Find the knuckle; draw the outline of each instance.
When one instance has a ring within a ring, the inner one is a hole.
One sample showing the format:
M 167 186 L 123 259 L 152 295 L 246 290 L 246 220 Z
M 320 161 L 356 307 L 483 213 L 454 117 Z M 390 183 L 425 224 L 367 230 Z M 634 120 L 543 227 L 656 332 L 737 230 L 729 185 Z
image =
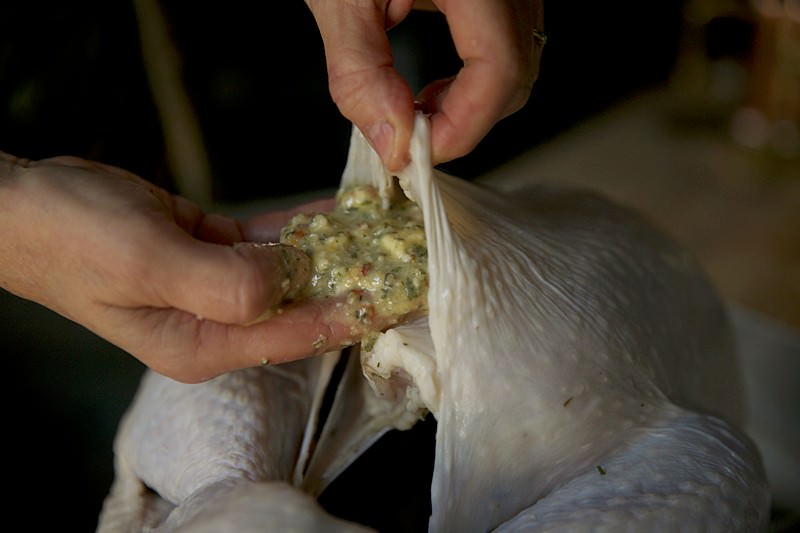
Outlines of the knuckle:
M 363 99 L 364 93 L 368 85 L 368 74 L 363 71 L 331 71 L 329 74 L 329 91 L 332 99 L 336 105 L 343 113 L 348 118 L 353 119 L 352 115 L 358 108 Z

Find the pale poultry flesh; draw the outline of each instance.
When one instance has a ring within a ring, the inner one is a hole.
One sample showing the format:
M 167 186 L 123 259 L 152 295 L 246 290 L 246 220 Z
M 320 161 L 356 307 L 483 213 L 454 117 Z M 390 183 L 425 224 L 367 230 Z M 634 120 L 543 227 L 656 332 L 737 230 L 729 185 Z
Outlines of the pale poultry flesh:
M 115 443 L 116 477 L 101 514 L 98 531 L 368 531 L 369 527 L 340 519 L 322 509 L 315 499 L 372 444 L 390 429 L 409 429 L 429 412 L 436 420 L 435 459 L 431 486 L 429 531 L 759 531 L 768 528 L 770 495 L 758 450 L 742 430 L 742 400 L 736 350 L 723 303 L 691 256 L 634 212 L 594 194 L 542 185 L 502 192 L 441 173 L 431 166 L 428 120 L 420 114 L 415 125 L 410 165 L 397 176 L 401 188 L 422 210 L 427 251 L 428 315 L 380 333 L 370 350 L 352 350 L 341 378 L 332 379 L 340 354 L 234 372 L 197 385 L 180 384 L 149 371 L 122 422 Z M 373 185 L 386 199 L 395 182 L 355 128 L 341 186 Z M 328 386 L 337 387 L 332 406 L 323 409 L 323 397 Z

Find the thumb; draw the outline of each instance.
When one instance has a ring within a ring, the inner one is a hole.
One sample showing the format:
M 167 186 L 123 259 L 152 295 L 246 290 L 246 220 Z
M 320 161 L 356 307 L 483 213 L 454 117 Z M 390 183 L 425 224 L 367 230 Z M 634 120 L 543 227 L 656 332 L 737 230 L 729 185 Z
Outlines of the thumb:
M 246 324 L 255 321 L 276 308 L 283 302 L 294 298 L 308 282 L 311 274 L 311 259 L 298 248 L 278 244 L 240 243 L 229 246 L 208 243 L 187 238 L 175 247 L 159 246 L 161 257 L 153 258 L 153 264 L 161 265 L 161 270 L 155 273 L 159 281 L 158 298 L 168 307 L 173 307 L 213 321 L 231 324 Z
M 372 2 L 334 2 L 327 0 L 306 0 L 319 28 L 325 49 L 330 93 L 341 113 L 358 127 L 370 141 L 389 171 L 398 171 L 408 163 L 408 150 L 414 118 L 413 94 L 410 87 L 395 68 L 386 30 L 387 22 L 387 2 L 376 0 Z M 405 15 L 394 8 L 389 23 L 394 23 Z M 411 2 L 395 2 L 408 12 Z

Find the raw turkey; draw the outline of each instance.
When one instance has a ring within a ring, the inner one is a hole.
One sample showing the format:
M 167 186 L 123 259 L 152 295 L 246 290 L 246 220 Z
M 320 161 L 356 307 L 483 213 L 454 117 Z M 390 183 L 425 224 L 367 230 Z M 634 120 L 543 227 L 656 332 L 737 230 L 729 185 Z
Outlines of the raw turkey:
M 437 420 L 429 531 L 766 531 L 771 499 L 757 448 L 741 430 L 743 403 L 734 343 L 723 303 L 692 258 L 634 212 L 594 194 L 541 185 L 503 192 L 441 173 L 431 167 L 428 119 L 420 114 L 412 141 L 412 163 L 396 177 L 405 192 L 423 211 L 428 251 L 428 316 L 383 332 L 370 351 L 353 351 L 341 378 L 331 379 L 340 354 L 235 372 L 198 385 L 183 385 L 149 372 L 121 424 L 115 444 L 116 479 L 100 516 L 99 531 L 195 531 L 198 523 L 235 531 L 309 531 L 363 531 L 365 526 L 347 523 L 323 511 L 314 501 L 356 458 L 390 428 L 407 429 L 429 411 Z M 355 128 L 341 185 L 370 184 L 388 192 L 393 181 Z M 327 386 L 337 387 L 333 406 L 321 416 L 322 397 Z

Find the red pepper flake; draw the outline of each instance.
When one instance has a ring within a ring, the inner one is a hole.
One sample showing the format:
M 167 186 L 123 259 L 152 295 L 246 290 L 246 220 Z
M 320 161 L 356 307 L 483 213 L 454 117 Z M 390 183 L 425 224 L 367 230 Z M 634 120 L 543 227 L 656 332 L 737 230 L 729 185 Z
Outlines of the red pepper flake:
M 292 235 L 296 238 L 299 239 L 304 237 L 306 235 L 305 234 L 304 230 L 300 229 L 298 229 L 294 231 Z
M 372 268 L 372 264 L 370 263 L 366 263 L 362 265 L 361 270 L 361 274 L 362 276 L 366 276 Z
M 358 308 L 355 315 L 358 320 L 362 322 L 370 322 L 373 318 L 375 314 L 374 306 L 370 305 L 366 305 Z

